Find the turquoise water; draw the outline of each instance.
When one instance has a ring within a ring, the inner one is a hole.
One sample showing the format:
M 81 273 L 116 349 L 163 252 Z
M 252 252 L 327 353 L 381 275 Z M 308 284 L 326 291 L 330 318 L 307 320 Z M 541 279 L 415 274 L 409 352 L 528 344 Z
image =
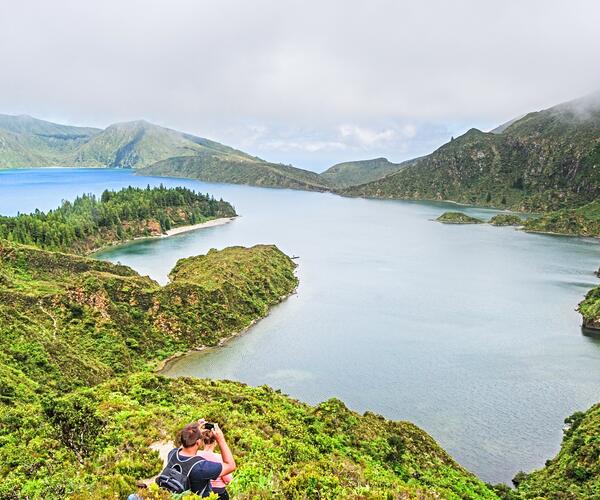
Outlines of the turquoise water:
M 189 180 L 136 177 L 126 170 L 56 170 L 0 171 L 0 214 L 51 208 L 64 198 L 134 184 L 185 185 L 231 201 L 242 216 L 229 224 L 157 240 L 142 241 L 105 251 L 99 257 L 124 263 L 162 282 L 178 258 L 232 245 L 275 243 L 288 254 L 298 255 L 299 292 L 274 309 L 270 316 L 222 348 L 189 356 L 172 365 L 168 373 L 234 379 L 257 385 L 268 383 L 299 399 L 313 403 L 335 396 L 357 411 L 373 410 L 393 419 L 411 420 L 426 430 L 463 465 L 489 482 L 509 481 L 517 471 L 538 468 L 559 449 L 563 419 L 575 410 L 583 409 L 600 400 L 600 339 L 583 335 L 575 308 L 587 290 L 599 282 L 593 273 L 600 263 L 600 249 L 596 240 L 526 234 L 507 227 L 443 225 L 430 220 L 454 206 L 449 204 L 346 199 L 335 195 L 196 182 Z M 494 211 L 467 208 L 471 215 L 489 217 Z

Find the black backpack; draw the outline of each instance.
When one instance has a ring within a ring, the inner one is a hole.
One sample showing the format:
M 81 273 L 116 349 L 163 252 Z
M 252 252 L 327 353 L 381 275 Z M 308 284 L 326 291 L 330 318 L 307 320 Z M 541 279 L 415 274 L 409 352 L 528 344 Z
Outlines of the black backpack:
M 190 485 L 189 476 L 194 465 L 204 460 L 201 456 L 189 457 L 185 460 L 180 460 L 178 454 L 178 450 L 173 450 L 170 455 L 168 462 L 164 469 L 155 480 L 160 487 L 174 493 L 182 493 L 190 489 Z M 202 497 L 211 484 L 207 479 L 207 484 L 203 490 L 198 494 Z

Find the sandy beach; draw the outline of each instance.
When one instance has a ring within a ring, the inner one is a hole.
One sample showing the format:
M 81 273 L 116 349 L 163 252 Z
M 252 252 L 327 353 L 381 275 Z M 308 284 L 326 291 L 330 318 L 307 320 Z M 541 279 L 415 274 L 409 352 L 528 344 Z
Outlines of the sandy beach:
M 168 230 L 161 237 L 166 237 L 198 229 L 216 226 L 226 224 L 234 220 L 236 217 L 226 217 L 207 221 L 203 223 L 197 224 L 192 225 L 182 226 Z

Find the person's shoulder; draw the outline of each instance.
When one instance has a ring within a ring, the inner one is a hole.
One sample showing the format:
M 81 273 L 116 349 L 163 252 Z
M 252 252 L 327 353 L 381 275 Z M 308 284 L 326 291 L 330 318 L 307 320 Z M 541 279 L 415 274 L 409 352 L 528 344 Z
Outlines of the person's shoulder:
M 223 465 L 219 462 L 209 460 L 199 457 L 200 459 L 193 466 L 191 473 L 195 478 L 201 478 L 212 479 L 219 476 L 222 470 Z

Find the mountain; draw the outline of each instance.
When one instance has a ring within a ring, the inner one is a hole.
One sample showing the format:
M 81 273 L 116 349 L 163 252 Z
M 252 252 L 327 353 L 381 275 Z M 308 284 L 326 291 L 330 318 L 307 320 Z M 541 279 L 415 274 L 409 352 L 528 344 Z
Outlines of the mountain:
M 268 162 L 217 142 L 152 124 L 145 121 L 137 121 L 113 124 L 103 130 L 90 128 L 60 125 L 25 116 L 0 115 L 0 168 L 60 166 L 87 167 L 101 167 L 147 169 L 144 174 L 196 178 L 204 181 L 237 183 L 273 187 L 281 187 L 324 191 L 329 189 L 318 174 L 285 165 Z
M 375 158 L 375 159 L 345 162 L 336 164 L 319 175 L 325 182 L 334 187 L 341 188 L 362 184 L 376 180 L 397 171 L 407 164 L 403 163 L 395 163 L 391 162 L 385 158 Z
M 0 115 L 0 167 L 16 167 L 49 166 L 58 164 L 79 147 L 100 131 L 94 128 L 67 126 L 36 119 L 26 115 L 13 116 L 9 115 Z
M 342 194 L 367 197 L 448 200 L 464 203 L 534 211 L 545 211 L 581 205 L 591 202 L 600 195 L 600 94 L 596 94 L 542 111 L 527 114 L 498 133 L 486 133 L 473 129 L 444 145 L 434 152 L 415 161 L 406 167 L 379 180 L 341 190 Z

